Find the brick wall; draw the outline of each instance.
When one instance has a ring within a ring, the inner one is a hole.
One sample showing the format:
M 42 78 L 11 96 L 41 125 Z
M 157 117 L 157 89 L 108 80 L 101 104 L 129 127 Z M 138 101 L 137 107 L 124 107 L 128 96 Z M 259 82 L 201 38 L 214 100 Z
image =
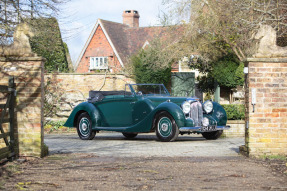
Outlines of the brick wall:
M 61 99 L 57 106 L 59 108 L 55 116 L 46 118 L 50 121 L 50 118 L 55 121 L 63 121 L 67 120 L 67 119 L 73 108 L 73 107 L 82 102 L 87 100 L 90 90 L 114 91 L 121 90 L 125 90 L 125 84 L 130 83 L 136 83 L 132 79 L 125 76 L 121 74 L 104 74 L 100 73 L 96 74 L 66 74 L 59 74 L 53 75 L 49 74 L 45 75 L 45 82 L 47 83 L 48 80 L 52 81 L 52 86 L 57 87 L 55 94 L 59 94 L 60 92 Z
M 108 57 L 109 70 L 111 68 L 113 72 L 117 72 L 121 71 L 122 68 L 117 58 L 102 29 L 100 25 L 99 25 L 84 53 L 82 57 L 76 70 L 77 73 L 85 73 L 89 72 L 90 61 L 90 57 Z
M 247 80 L 250 86 L 246 88 L 246 142 L 243 150 L 247 151 L 249 155 L 254 156 L 287 154 L 287 58 L 253 58 L 248 60 L 249 62 L 249 72 Z M 253 106 L 251 105 L 252 89 L 256 90 L 256 104 L 253 111 Z
M 21 58 L 0 58 L 0 84 L 7 84 L 8 75 L 15 76 L 15 81 L 17 93 L 16 102 L 15 129 L 15 136 L 20 156 L 37 156 L 39 157 L 43 155 L 43 132 L 42 125 L 43 117 L 42 113 L 43 101 L 43 82 L 42 84 L 44 78 L 43 73 L 43 62 L 42 58 L 38 57 L 25 57 Z
M 226 137 L 244 137 L 245 135 L 245 121 L 241 120 L 228 120 L 227 123 L 227 125 L 230 125 L 231 127 L 230 129 L 226 130 L 223 131 L 223 135 L 221 136 Z

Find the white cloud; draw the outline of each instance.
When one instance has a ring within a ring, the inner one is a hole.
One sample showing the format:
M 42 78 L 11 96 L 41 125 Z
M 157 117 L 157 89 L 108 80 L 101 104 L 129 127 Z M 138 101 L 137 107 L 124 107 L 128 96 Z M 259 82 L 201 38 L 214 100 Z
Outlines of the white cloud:
M 68 45 L 69 49 L 73 62 L 75 62 L 79 55 L 90 33 L 98 18 L 116 22 L 122 23 L 122 14 L 124 10 L 138 10 L 140 15 L 140 26 L 151 26 L 159 24 L 158 14 L 160 9 L 162 9 L 161 0 L 72 0 L 64 5 L 63 5 L 61 13 L 59 19 L 60 26 L 64 40 Z

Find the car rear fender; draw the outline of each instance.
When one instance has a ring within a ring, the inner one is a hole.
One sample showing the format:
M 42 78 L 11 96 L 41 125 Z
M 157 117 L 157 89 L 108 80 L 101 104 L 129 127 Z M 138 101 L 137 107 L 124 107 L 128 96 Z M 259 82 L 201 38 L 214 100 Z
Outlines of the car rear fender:
M 179 128 L 184 126 L 185 122 L 185 116 L 182 110 L 177 104 L 170 102 L 164 102 L 159 105 L 158 105 L 154 111 L 154 119 L 156 118 L 157 114 L 161 112 L 162 111 L 166 111 L 170 114 L 171 114 L 174 119 L 176 123 Z
M 70 115 L 68 119 L 64 125 L 64 126 L 69 127 L 76 127 L 77 119 L 80 114 L 86 112 L 88 113 L 92 121 L 92 129 L 94 129 L 98 126 L 100 126 L 101 122 L 101 116 L 96 106 L 91 103 L 87 102 L 83 102 L 76 106 Z

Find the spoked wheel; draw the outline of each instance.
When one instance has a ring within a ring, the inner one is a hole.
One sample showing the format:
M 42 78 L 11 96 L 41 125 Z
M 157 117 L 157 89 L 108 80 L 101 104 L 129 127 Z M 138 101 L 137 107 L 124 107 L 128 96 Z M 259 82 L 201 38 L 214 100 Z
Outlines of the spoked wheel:
M 77 127 L 77 132 L 79 136 L 82 140 L 90 140 L 94 138 L 96 133 L 93 131 L 92 130 L 92 123 L 90 117 L 87 112 L 80 114 L 79 118 L 78 116 Z
M 161 141 L 166 142 L 173 141 L 178 137 L 179 131 L 178 127 L 175 121 L 171 115 L 168 112 L 164 111 L 163 111 L 156 116 L 156 132 L 157 138 Z
M 202 133 L 202 136 L 208 140 L 215 140 L 219 138 L 222 134 L 224 132 L 221 130 L 217 130 L 219 131 L 210 132 L 206 132 Z
M 135 137 L 139 134 L 135 133 L 123 133 L 125 132 L 122 133 L 123 135 L 124 136 L 128 139 L 136 138 Z

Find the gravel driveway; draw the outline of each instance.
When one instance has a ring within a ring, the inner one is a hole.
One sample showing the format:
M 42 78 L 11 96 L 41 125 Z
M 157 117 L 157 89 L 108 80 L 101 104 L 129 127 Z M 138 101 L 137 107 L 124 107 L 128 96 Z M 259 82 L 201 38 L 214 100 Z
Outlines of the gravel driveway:
M 181 136 L 174 142 L 161 142 L 157 141 L 156 137 L 153 133 L 147 134 L 140 134 L 132 140 L 128 140 L 120 133 L 111 133 L 100 133 L 92 140 L 86 141 L 80 140 L 77 134 L 51 134 L 45 135 L 45 143 L 49 148 L 50 154 L 59 153 L 92 153 L 101 156 L 133 157 L 139 157 L 143 156 L 148 157 L 177 157 L 200 156 L 237 156 L 239 151 L 239 146 L 244 144 L 244 138 L 222 138 L 215 140 L 206 140 L 200 135 L 187 135 Z
M 230 190 L 234 191 L 267 190 L 287 190 L 287 177 L 284 173 L 286 161 L 280 161 L 274 162 L 247 158 L 238 154 L 238 147 L 244 143 L 244 138 L 226 138 L 210 141 L 205 140 L 199 136 L 180 136 L 177 141 L 164 143 L 157 141 L 154 134 L 142 134 L 133 140 L 128 140 L 118 133 L 99 133 L 94 140 L 86 141 L 80 140 L 75 132 L 74 134 L 55 134 L 45 135 L 45 142 L 49 147 L 50 155 L 42 159 L 29 160 L 22 163 L 7 163 L 0 168 L 0 189 L 9 191 L 20 190 L 46 190 L 50 191 L 59 190 L 69 191 L 96 190 L 190 190 Z

